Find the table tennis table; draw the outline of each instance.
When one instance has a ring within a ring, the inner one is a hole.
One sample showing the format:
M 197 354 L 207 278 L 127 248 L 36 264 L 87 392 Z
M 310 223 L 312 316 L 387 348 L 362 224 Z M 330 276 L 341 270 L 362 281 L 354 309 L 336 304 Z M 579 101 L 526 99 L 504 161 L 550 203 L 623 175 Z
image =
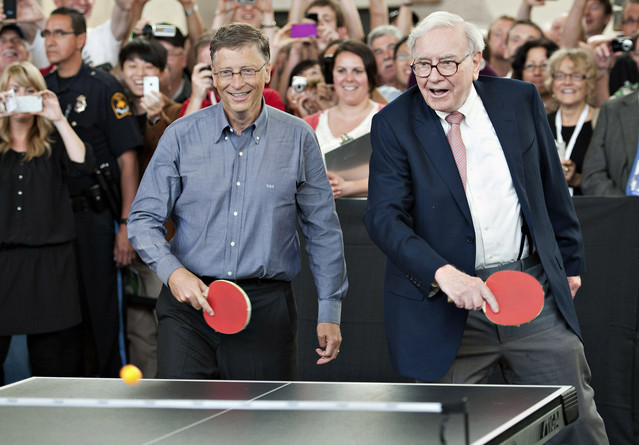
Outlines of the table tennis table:
M 34 377 L 0 388 L 0 442 L 4 444 L 246 444 L 412 444 L 466 444 L 466 421 L 470 444 L 542 444 L 578 417 L 576 394 L 571 386 L 451 385 L 391 383 L 279 382 L 249 381 L 143 380 L 131 387 L 119 379 L 46 378 Z M 442 406 L 444 413 L 410 412 L 402 411 L 433 405 Z

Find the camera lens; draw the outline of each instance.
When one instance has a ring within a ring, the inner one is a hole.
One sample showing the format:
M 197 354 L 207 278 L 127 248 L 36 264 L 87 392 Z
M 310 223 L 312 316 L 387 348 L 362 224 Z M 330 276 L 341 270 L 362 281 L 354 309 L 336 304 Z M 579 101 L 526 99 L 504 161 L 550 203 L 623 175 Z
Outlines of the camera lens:
M 154 26 L 150 24 L 146 24 L 142 29 L 142 35 L 148 38 L 153 36 L 154 30 Z

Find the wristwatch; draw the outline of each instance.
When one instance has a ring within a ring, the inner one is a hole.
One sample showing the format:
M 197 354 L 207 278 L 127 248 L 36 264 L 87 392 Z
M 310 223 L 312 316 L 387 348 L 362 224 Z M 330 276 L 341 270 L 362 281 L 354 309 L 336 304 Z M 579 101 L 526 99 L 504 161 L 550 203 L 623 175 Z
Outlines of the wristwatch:
M 148 120 L 150 126 L 154 126 L 160 121 L 161 117 L 161 115 L 158 115 L 157 117 L 151 120 Z
M 188 10 L 185 10 L 185 16 L 188 17 L 198 12 L 198 8 L 199 9 L 197 4 L 195 4 L 192 9 Z

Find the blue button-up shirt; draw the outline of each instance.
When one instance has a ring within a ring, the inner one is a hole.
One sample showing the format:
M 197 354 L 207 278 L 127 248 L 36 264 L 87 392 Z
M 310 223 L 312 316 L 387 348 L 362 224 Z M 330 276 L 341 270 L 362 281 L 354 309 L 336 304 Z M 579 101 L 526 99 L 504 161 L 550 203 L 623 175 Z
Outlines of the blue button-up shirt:
M 290 281 L 300 271 L 300 246 L 296 230 L 296 220 L 306 241 L 306 248 L 319 296 L 318 322 L 340 323 L 341 302 L 348 287 L 344 257 L 342 233 L 320 151 L 314 132 L 304 121 L 263 104 L 258 119 L 238 135 L 229 124 L 221 103 L 175 121 L 165 132 L 145 172 L 129 215 L 127 227 L 130 241 L 141 257 L 157 274 L 164 284 L 175 269 L 184 267 L 198 276 L 209 276 L 231 280 L 261 278 Z M 166 242 L 164 224 L 170 218 L 177 229 L 170 243 Z

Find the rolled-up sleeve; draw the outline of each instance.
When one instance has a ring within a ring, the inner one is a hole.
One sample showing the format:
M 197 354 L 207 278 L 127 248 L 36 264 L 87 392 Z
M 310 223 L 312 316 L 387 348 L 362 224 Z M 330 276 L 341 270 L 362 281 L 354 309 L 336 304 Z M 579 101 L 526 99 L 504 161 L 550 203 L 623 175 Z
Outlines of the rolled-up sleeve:
M 330 185 L 326 173 L 318 143 L 312 133 L 303 137 L 303 148 L 304 154 L 301 158 L 301 167 L 302 176 L 296 197 L 299 210 L 300 227 L 306 243 L 306 250 L 318 293 L 318 323 L 327 322 L 340 324 L 342 301 L 346 294 L 348 284 L 344 254 L 343 237 Z
M 172 272 L 184 265 L 171 253 L 170 244 L 165 240 L 166 230 L 164 224 L 169 218 L 172 209 L 181 192 L 181 184 L 178 167 L 179 143 L 173 130 L 169 127 L 160 141 L 152 159 L 145 172 L 132 205 L 127 228 L 129 240 L 142 259 L 157 275 L 166 285 Z

